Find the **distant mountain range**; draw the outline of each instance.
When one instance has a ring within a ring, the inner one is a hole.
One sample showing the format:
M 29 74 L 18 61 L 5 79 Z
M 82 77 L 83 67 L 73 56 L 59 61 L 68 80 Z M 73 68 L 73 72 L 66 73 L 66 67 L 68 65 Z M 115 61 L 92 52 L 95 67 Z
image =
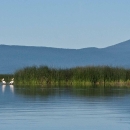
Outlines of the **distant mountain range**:
M 53 48 L 47 47 L 21 46 L 17 46 L 11 45 L 13 46 L 5 45 L 0 45 L 0 60 L 1 58 L 0 67 L 0 74 L 14 73 L 17 70 L 27 66 L 31 66 L 36 65 L 34 66 L 46 65 L 50 67 L 66 68 L 79 66 L 83 66 L 94 65 L 94 66 L 101 65 L 118 66 L 130 68 L 130 40 L 127 41 L 123 42 L 115 45 L 104 48 L 94 48 L 72 49 L 67 49 Z

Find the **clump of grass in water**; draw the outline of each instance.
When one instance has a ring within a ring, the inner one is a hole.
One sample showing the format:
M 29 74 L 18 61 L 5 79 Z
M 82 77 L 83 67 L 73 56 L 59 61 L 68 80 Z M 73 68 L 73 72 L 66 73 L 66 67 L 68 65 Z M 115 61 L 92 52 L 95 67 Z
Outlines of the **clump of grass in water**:
M 27 67 L 19 70 L 14 73 L 15 82 L 16 84 L 35 85 L 72 85 L 81 85 L 85 86 L 92 85 L 101 85 L 105 86 L 110 85 L 126 85 L 130 84 L 129 82 L 130 78 L 130 69 L 121 68 L 121 67 L 102 66 L 94 66 L 78 67 L 63 69 L 50 68 L 46 66 L 41 66 L 39 67 L 33 66 L 31 67 Z

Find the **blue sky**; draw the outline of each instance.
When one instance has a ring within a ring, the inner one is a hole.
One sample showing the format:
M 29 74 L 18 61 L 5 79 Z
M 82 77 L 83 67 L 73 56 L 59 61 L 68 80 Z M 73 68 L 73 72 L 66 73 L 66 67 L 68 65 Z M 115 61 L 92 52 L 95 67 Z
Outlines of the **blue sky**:
M 38 46 L 43 46 L 61 48 L 72 48 L 76 49 L 90 47 L 96 47 L 101 48 L 113 45 L 130 39 L 130 0 L 0 0 L 0 44 L 15 45 Z

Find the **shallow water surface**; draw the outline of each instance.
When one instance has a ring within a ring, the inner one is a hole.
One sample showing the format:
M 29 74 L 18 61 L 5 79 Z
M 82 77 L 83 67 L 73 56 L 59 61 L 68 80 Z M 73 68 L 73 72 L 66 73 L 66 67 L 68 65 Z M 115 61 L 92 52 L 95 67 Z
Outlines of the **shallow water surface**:
M 126 130 L 130 129 L 130 89 L 128 88 L 81 88 L 83 89 L 67 87 L 61 88 L 57 87 L 53 88 L 48 87 L 32 87 L 6 86 L 2 86 L 1 84 L 0 89 L 0 130 L 15 130 L 13 129 L 21 130 L 34 130 L 38 129 L 51 130 L 72 130 L 70 129 L 79 130 L 87 130 L 85 129 L 94 130 L 116 130 L 114 129 L 122 130 Z

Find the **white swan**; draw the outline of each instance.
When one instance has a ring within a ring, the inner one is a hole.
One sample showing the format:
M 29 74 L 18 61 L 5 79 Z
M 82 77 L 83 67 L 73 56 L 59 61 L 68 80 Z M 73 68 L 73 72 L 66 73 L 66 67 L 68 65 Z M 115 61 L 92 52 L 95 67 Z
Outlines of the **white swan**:
M 7 84 L 6 83 L 4 79 L 4 78 L 1 80 L 3 85 Z
M 14 79 L 13 77 L 9 84 L 12 85 L 14 83 Z

